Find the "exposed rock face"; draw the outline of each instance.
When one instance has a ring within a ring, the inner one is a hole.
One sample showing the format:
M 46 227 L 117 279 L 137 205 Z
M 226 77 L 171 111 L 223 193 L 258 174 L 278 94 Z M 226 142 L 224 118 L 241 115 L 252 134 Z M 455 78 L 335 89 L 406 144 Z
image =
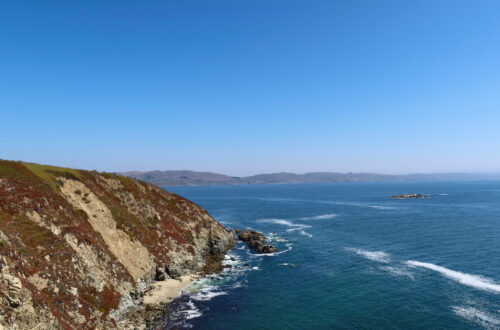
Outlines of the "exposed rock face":
M 242 241 L 247 242 L 249 247 L 253 249 L 259 253 L 273 253 L 278 251 L 278 249 L 270 244 L 266 243 L 266 238 L 262 233 L 251 230 L 247 230 L 243 231 L 239 230 L 235 230 L 236 233 L 238 233 L 238 239 Z
M 430 198 L 428 197 L 430 196 L 421 194 L 417 194 L 413 193 L 415 194 L 410 194 L 396 195 L 391 197 L 391 198 L 396 199 L 408 199 L 425 198 Z
M 202 208 L 179 196 L 147 183 L 116 175 L 0 160 L 0 328 L 15 329 L 36 328 L 47 329 L 125 328 L 140 324 L 143 320 L 134 313 L 136 325 L 129 322 L 130 308 L 140 303 L 145 290 L 152 281 L 178 277 L 199 272 L 209 272 L 221 268 L 220 262 L 225 252 L 234 245 L 235 235 L 218 223 Z

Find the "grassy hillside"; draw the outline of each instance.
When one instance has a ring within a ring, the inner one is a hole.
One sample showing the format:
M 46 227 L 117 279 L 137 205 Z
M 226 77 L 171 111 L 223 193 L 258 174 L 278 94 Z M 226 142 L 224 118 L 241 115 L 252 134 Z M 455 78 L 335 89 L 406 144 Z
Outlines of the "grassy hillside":
M 140 292 L 159 275 L 170 277 L 215 269 L 220 255 L 232 245 L 227 229 L 219 224 L 202 208 L 179 196 L 147 183 L 118 175 L 27 163 L 0 160 L 0 326 L 30 328 L 41 324 L 43 328 L 115 328 L 126 312 L 122 307 L 125 301 L 139 300 Z

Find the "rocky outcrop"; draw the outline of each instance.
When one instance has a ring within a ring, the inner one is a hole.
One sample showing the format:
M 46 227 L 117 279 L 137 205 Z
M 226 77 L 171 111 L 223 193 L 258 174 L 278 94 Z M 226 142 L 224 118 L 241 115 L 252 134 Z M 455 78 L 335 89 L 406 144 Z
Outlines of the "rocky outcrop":
M 278 251 L 278 249 L 270 244 L 266 242 L 266 238 L 262 233 L 251 230 L 243 230 L 245 231 L 238 230 L 234 230 L 238 235 L 238 239 L 247 243 L 250 248 L 254 250 L 258 253 L 273 253 Z
M 412 194 L 408 194 L 398 195 L 391 196 L 391 198 L 396 199 L 413 199 L 424 198 L 428 198 L 431 196 L 421 194 L 417 194 L 416 193 Z
M 147 183 L 118 175 L 0 160 L 0 328 L 15 329 L 35 328 L 48 329 L 102 329 L 144 327 L 148 308 L 141 305 L 145 291 L 153 281 L 179 277 L 184 275 L 216 271 L 222 268 L 221 261 L 224 255 L 235 243 L 235 235 L 217 222 L 201 207 L 179 196 Z M 156 306 L 153 313 L 162 313 Z

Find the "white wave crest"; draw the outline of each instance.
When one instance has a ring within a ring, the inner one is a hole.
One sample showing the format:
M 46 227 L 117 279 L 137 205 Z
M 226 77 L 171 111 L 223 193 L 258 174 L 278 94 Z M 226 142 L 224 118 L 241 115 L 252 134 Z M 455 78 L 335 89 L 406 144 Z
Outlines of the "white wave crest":
M 191 295 L 191 299 L 198 301 L 206 301 L 210 300 L 215 297 L 218 296 L 227 294 L 227 292 L 221 291 L 217 291 L 218 288 L 215 286 L 207 286 L 196 293 Z
M 389 206 L 373 205 L 369 205 L 368 207 L 381 210 L 393 210 L 397 208 Z
M 313 235 L 309 233 L 304 231 L 303 229 L 299 228 L 290 228 L 292 229 L 287 229 L 287 233 L 288 232 L 298 231 L 301 235 L 306 236 L 312 238 L 313 236 Z
M 304 229 L 307 228 L 311 228 L 311 226 L 303 224 L 299 224 L 293 223 L 287 220 L 281 219 L 262 219 L 258 221 L 262 222 L 276 224 L 291 227 L 295 227 Z
M 464 285 L 470 286 L 482 290 L 489 291 L 497 293 L 500 293 L 500 284 L 496 283 L 492 280 L 479 275 L 474 275 L 452 270 L 447 268 L 430 263 L 415 261 L 410 260 L 406 262 L 409 266 L 420 267 L 426 268 L 440 273 L 445 276 L 458 282 Z
M 333 218 L 337 216 L 337 214 L 325 214 L 323 215 L 314 216 L 308 217 L 303 217 L 299 219 L 301 220 L 318 220 L 329 219 Z
M 259 221 L 262 222 L 277 224 L 289 227 L 292 227 L 286 231 L 289 232 L 297 231 L 302 235 L 310 237 L 314 236 L 309 233 L 305 232 L 304 229 L 311 228 L 311 226 L 303 224 L 299 224 L 293 223 L 287 220 L 281 219 L 263 219 Z
M 197 308 L 191 300 L 185 305 L 190 308 L 183 310 L 184 315 L 185 313 L 185 318 L 187 319 L 191 319 L 196 318 L 202 316 L 202 312 Z
M 484 312 L 473 307 L 452 306 L 453 311 L 458 315 L 470 321 L 472 321 L 486 328 L 493 329 L 497 329 L 500 325 L 500 319 L 495 315 L 489 314 L 491 313 Z
M 346 248 L 346 250 L 351 251 L 352 251 L 365 258 L 374 261 L 379 262 L 386 263 L 390 262 L 390 256 L 388 253 L 381 251 L 369 251 L 361 249 L 351 248 Z
M 379 268 L 388 272 L 394 275 L 399 276 L 406 276 L 413 280 L 415 279 L 413 273 L 412 273 L 407 270 L 403 268 L 394 267 L 390 266 L 380 266 Z

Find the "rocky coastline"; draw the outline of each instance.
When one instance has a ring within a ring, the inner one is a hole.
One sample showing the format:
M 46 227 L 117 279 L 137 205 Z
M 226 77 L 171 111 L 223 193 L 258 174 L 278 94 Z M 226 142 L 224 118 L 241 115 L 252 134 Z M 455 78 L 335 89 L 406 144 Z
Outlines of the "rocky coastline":
M 179 196 L 147 183 L 118 175 L 27 163 L 0 160 L 0 329 L 28 329 L 37 327 L 45 329 L 142 329 L 154 326 L 155 320 L 162 317 L 168 309 L 168 302 L 150 298 L 153 291 L 164 292 L 169 290 L 171 298 L 180 292 L 186 283 L 186 276 L 207 274 L 221 271 L 224 254 L 234 246 L 236 239 L 235 233 L 227 230 L 199 206 Z

